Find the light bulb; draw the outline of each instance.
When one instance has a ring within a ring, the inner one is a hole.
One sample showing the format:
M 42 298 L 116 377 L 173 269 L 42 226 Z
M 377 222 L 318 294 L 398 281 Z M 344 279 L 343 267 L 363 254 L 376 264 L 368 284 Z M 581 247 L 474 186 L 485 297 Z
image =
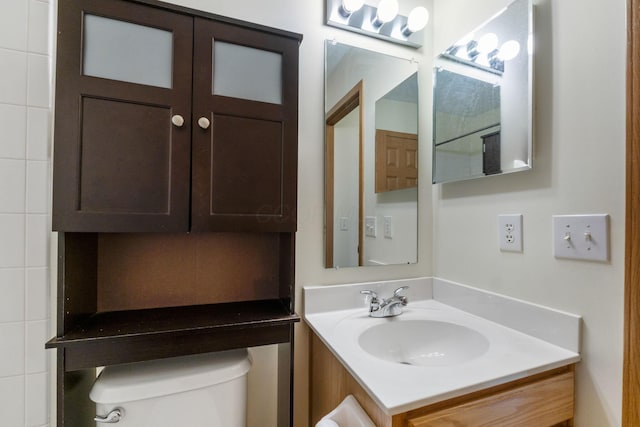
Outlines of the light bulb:
M 364 0 L 342 0 L 342 1 L 341 5 L 343 10 L 349 15 L 357 11 L 363 6 L 364 2 Z
M 397 15 L 399 10 L 399 6 L 397 0 L 381 0 L 379 4 L 377 9 L 376 22 L 379 25 L 392 21 Z
M 494 50 L 498 47 L 498 38 L 496 34 L 492 33 L 487 33 L 481 37 L 478 41 L 477 50 L 481 53 L 487 54 Z
M 429 17 L 429 11 L 424 7 L 420 6 L 413 9 L 410 13 L 408 17 L 406 28 L 409 32 L 413 33 L 422 30 L 426 25 L 428 21 Z
M 500 60 L 504 61 L 508 61 L 513 59 L 519 54 L 520 50 L 520 45 L 517 41 L 513 40 L 509 40 L 502 45 L 497 56 Z

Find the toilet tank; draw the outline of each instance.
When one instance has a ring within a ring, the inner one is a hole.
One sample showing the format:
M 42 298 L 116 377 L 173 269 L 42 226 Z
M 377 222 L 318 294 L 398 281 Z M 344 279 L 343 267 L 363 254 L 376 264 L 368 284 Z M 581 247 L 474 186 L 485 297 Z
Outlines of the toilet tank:
M 246 427 L 247 374 L 252 364 L 246 349 L 228 351 L 104 367 L 90 391 L 90 399 L 96 403 L 97 418 L 103 418 L 120 419 L 114 424 L 120 427 L 173 427 L 178 426 L 201 427 Z M 108 424 L 96 420 L 96 426 L 103 427 Z

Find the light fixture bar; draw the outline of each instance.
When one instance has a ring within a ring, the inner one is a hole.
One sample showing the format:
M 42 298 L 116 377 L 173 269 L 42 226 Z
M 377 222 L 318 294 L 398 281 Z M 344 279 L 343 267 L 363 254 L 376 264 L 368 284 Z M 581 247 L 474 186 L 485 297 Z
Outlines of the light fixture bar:
M 342 0 L 326 0 L 326 24 L 335 27 L 399 44 L 416 48 L 420 48 L 423 44 L 424 30 L 421 29 L 415 32 L 407 31 L 408 17 L 401 15 L 397 15 L 392 21 L 381 24 L 376 22 L 377 8 L 371 5 L 365 4 L 359 9 L 345 16 L 342 4 Z

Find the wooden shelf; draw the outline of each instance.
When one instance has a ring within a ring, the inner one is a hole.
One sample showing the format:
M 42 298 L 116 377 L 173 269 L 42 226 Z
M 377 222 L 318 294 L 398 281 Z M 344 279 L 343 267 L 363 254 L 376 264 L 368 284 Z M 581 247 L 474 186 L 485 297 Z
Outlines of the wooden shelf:
M 234 348 L 290 342 L 292 338 L 293 324 L 300 321 L 300 317 L 290 311 L 283 301 L 279 300 L 256 301 L 137 310 L 94 313 L 62 336 L 53 338 L 46 344 L 46 348 L 56 348 L 65 352 L 65 371 L 70 371 L 108 365 L 207 352 L 228 350 Z

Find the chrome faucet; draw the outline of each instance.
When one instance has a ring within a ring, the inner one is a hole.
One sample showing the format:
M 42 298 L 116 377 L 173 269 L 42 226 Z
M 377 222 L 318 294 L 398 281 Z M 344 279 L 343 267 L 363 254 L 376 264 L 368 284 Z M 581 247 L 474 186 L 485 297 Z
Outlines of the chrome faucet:
M 402 314 L 402 307 L 407 305 L 408 301 L 407 297 L 400 294 L 402 292 L 408 289 L 408 286 L 404 286 L 395 290 L 392 296 L 386 299 L 378 297 L 376 292 L 369 290 L 364 290 L 359 293 L 370 296 L 369 307 L 369 316 L 377 318 L 396 316 Z

